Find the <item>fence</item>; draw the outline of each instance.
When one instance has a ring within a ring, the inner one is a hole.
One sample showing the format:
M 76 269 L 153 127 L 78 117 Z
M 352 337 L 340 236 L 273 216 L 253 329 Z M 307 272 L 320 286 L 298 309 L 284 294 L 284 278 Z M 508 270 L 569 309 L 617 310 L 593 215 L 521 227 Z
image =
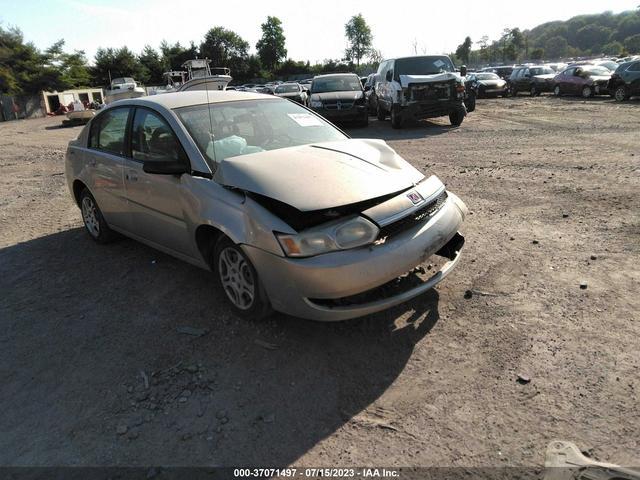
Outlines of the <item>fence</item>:
M 4 94 L 0 94 L 0 121 L 5 121 L 18 119 L 35 118 L 44 117 L 45 115 L 40 96 L 38 95 L 26 96 L 13 96 Z

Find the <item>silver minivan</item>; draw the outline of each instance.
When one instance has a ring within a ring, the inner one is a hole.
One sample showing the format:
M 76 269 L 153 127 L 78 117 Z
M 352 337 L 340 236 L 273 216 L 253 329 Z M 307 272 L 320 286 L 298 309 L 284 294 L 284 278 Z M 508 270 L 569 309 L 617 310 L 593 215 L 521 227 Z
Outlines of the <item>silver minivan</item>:
M 427 177 L 411 166 L 382 140 L 355 140 L 305 107 L 281 98 L 253 93 L 192 91 L 117 101 L 99 113 L 69 145 L 66 157 L 66 174 L 69 188 L 81 211 L 87 233 L 100 244 L 122 234 L 215 273 L 217 288 L 222 289 L 238 315 L 261 318 L 274 310 L 301 317 L 319 320 L 342 320 L 377 312 L 421 294 L 443 279 L 457 263 L 464 240 L 458 231 L 468 209 L 436 176 Z M 440 268 L 416 279 L 416 267 L 438 254 L 443 260 Z

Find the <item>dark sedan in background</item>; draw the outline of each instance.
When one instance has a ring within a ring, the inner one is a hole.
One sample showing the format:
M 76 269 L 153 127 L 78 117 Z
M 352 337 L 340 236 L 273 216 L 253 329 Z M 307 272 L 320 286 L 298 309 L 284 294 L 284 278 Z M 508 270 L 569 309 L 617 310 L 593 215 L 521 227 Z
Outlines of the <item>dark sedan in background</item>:
M 294 101 L 303 105 L 307 105 L 308 96 L 305 90 L 300 84 L 296 83 L 284 83 L 275 87 L 274 92 L 276 96 L 289 99 Z
M 509 88 L 512 95 L 516 95 L 520 92 L 528 92 L 532 96 L 536 96 L 543 92 L 552 92 L 553 90 L 556 73 L 551 67 L 543 65 L 537 65 L 535 66 L 524 66 L 515 68 L 509 79 Z
M 566 94 L 573 95 L 582 95 L 585 99 L 595 95 L 601 95 L 608 94 L 608 84 L 611 77 L 611 71 L 604 67 L 593 65 L 582 65 L 580 66 L 571 66 L 559 73 L 554 79 L 554 94 L 558 96 Z
M 471 77 L 475 80 L 478 98 L 501 96 L 507 95 L 507 82 L 499 77 L 497 74 L 489 72 L 479 72 L 477 73 L 469 74 L 467 78 Z
M 364 126 L 368 124 L 369 115 L 362 84 L 359 77 L 354 74 L 329 74 L 314 77 L 309 93 L 309 107 L 317 113 L 331 121 L 339 123 L 344 122 L 355 122 Z

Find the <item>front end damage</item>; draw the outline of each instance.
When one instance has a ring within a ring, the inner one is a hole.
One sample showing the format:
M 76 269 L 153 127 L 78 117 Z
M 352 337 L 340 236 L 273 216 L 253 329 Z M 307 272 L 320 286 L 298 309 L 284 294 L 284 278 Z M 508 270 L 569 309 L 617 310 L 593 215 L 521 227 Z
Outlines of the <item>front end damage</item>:
M 252 246 L 244 246 L 245 251 L 260 274 L 274 309 L 294 316 L 323 321 L 339 321 L 374 313 L 404 302 L 422 294 L 432 288 L 451 272 L 459 260 L 464 241 L 459 229 L 468 209 L 459 198 L 446 190 L 437 177 L 431 177 L 417 186 L 360 212 L 361 216 L 374 223 L 379 229 L 379 234 L 373 243 L 356 248 L 335 251 L 305 258 L 294 258 L 276 255 Z M 409 196 L 420 200 L 415 205 Z
M 461 78 L 453 74 L 442 74 L 438 75 L 418 76 L 409 76 L 401 75 L 401 85 L 402 89 L 399 93 L 399 106 L 404 115 L 419 119 L 430 118 L 450 115 L 461 111 L 465 116 L 467 111 L 464 103 L 465 95 L 465 88 Z

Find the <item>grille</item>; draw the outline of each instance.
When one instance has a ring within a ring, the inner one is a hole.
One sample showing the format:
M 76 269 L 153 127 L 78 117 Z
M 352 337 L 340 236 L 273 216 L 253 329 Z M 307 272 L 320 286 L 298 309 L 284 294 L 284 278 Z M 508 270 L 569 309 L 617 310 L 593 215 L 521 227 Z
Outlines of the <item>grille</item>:
M 353 106 L 354 101 L 341 101 L 339 102 L 329 102 L 331 103 L 325 102 L 324 104 L 324 108 L 330 110 L 344 110 L 351 109 Z
M 425 222 L 427 218 L 432 216 L 440 209 L 447 199 L 447 192 L 445 191 L 438 196 L 438 197 L 421 208 L 395 222 L 392 223 L 381 228 L 378 239 L 388 238 L 401 233 L 421 223 Z
M 446 99 L 450 98 L 451 84 L 447 83 L 438 83 L 434 84 L 429 84 L 417 86 L 415 85 L 411 87 L 413 100 L 418 101 L 438 99 Z

